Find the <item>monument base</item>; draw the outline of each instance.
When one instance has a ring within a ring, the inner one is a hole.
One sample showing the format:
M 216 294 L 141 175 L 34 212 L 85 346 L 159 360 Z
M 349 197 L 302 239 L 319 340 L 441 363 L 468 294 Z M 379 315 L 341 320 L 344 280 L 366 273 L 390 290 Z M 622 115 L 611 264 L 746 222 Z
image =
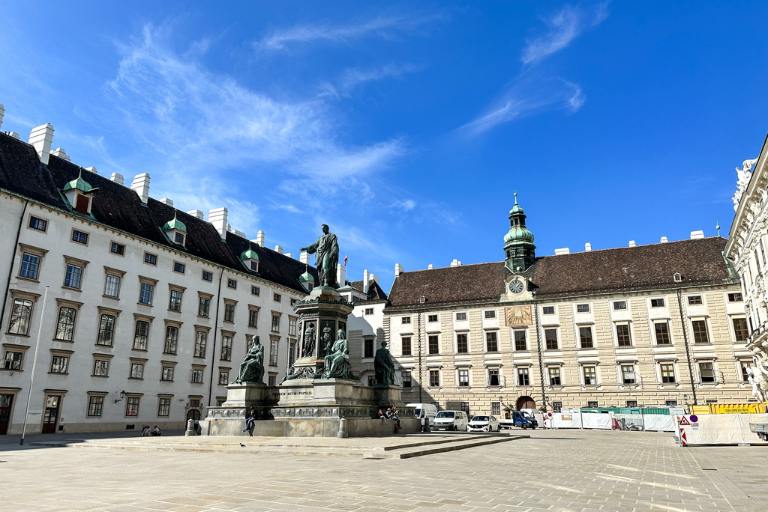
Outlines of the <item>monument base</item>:
M 268 386 L 262 383 L 245 383 L 243 384 L 231 384 L 227 386 L 227 400 L 220 406 L 208 407 L 206 419 L 201 423 L 204 433 L 211 435 L 235 435 L 244 434 L 245 422 L 249 412 L 253 410 L 254 416 L 257 420 L 272 420 L 271 408 L 278 402 L 278 388 L 274 386 Z

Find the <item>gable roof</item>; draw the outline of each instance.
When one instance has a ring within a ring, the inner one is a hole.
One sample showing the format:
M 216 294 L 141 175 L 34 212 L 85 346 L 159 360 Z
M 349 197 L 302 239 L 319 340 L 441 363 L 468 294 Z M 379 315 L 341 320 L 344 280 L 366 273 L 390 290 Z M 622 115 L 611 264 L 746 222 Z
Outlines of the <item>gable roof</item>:
M 731 284 L 738 281 L 722 254 L 727 241 L 719 236 L 660 244 L 541 257 L 523 274 L 529 279 L 537 298 L 609 292 L 622 292 L 645 289 L 718 284 Z M 504 292 L 505 278 L 508 274 L 503 262 L 496 262 L 402 273 L 396 278 L 389 295 L 390 307 L 419 306 L 422 295 L 428 305 L 466 304 L 498 301 Z M 680 272 L 683 283 L 675 283 L 672 276 Z
M 31 145 L 0 132 L 0 188 L 46 204 L 51 207 L 66 211 L 73 215 L 82 215 L 73 210 L 60 192 L 66 184 L 81 177 L 94 188 L 90 219 L 156 243 L 235 270 L 263 278 L 303 293 L 298 277 L 305 271 L 305 265 L 289 257 L 258 246 L 239 236 L 228 231 L 225 241 L 210 223 L 151 198 L 144 204 L 133 190 L 51 154 L 47 166 L 41 163 L 35 150 Z M 184 249 L 171 243 L 164 234 L 162 227 L 175 218 L 186 227 L 187 235 Z M 240 262 L 239 255 L 250 246 L 260 255 L 259 273 L 248 269 Z M 309 266 L 309 271 L 316 275 L 315 269 Z
M 366 301 L 387 300 L 387 295 L 384 291 L 380 286 L 376 280 L 372 280 L 369 285 Z M 361 293 L 363 293 L 363 280 L 348 282 L 348 285 L 356 290 Z

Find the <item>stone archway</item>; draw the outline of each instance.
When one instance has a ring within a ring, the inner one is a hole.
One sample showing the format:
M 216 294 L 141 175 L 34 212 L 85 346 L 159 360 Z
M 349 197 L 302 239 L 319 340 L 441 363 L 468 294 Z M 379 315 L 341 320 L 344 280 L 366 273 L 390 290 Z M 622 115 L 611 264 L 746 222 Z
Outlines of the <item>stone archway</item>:
M 532 397 L 528 396 L 520 396 L 516 402 L 516 408 L 518 411 L 524 409 L 536 409 L 536 404 Z

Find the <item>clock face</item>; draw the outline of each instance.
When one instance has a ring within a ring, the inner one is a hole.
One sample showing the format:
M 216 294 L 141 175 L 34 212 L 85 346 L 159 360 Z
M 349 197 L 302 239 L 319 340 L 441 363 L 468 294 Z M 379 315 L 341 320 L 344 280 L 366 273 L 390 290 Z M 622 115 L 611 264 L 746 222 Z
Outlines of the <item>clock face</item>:
M 510 292 L 517 294 L 523 292 L 524 288 L 524 283 L 521 278 L 520 280 L 519 278 L 510 282 L 509 287 Z

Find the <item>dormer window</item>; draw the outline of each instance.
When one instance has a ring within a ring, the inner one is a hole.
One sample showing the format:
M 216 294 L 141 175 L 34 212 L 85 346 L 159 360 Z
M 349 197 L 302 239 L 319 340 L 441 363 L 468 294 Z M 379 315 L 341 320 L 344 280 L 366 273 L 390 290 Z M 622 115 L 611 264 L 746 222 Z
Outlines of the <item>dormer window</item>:
M 259 257 L 255 250 L 249 247 L 247 250 L 243 251 L 240 257 L 242 264 L 248 269 L 255 272 L 259 272 Z
M 92 199 L 91 194 L 95 190 L 88 182 L 84 180 L 81 174 L 77 178 L 64 185 L 63 192 L 71 208 L 80 213 L 87 215 L 91 213 L 91 203 Z
M 174 218 L 163 225 L 162 229 L 170 241 L 176 245 L 185 246 L 187 231 L 186 225 L 182 222 L 174 214 Z

